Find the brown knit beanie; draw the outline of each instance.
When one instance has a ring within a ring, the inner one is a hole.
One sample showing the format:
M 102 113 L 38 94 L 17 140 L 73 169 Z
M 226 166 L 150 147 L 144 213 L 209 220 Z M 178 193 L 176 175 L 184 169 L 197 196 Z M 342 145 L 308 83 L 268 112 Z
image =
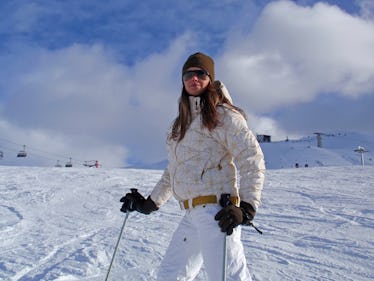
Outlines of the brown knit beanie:
M 199 67 L 207 71 L 209 74 L 211 81 L 214 81 L 214 75 L 215 77 L 214 68 L 214 62 L 212 58 L 200 52 L 197 52 L 197 53 L 190 55 L 187 60 L 183 66 L 182 75 L 188 68 L 193 67 Z

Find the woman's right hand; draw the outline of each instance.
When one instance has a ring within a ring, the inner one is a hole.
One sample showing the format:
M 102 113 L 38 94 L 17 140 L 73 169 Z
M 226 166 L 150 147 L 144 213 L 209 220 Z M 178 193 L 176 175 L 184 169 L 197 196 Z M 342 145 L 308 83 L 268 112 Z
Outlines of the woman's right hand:
M 123 212 L 127 213 L 128 212 L 137 211 L 144 214 L 149 214 L 154 211 L 159 209 L 149 196 L 146 200 L 144 196 L 139 193 L 137 189 L 131 189 L 131 193 L 128 193 L 123 197 L 120 200 L 123 204 L 120 210 Z

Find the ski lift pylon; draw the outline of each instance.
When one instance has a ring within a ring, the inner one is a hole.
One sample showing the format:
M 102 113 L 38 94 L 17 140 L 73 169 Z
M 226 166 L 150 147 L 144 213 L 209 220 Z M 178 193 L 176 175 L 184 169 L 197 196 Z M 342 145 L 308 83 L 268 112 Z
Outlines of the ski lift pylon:
M 72 167 L 73 166 L 72 162 L 72 158 L 70 158 L 69 163 L 68 161 L 65 165 L 65 167 Z
M 20 150 L 17 155 L 17 157 L 26 157 L 27 155 L 26 149 L 26 145 L 23 145 L 23 150 Z

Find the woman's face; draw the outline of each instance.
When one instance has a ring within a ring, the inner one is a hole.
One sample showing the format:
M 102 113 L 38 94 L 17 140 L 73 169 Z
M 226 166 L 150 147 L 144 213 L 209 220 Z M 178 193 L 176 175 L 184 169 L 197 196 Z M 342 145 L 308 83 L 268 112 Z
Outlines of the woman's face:
M 190 67 L 184 72 L 182 77 L 184 85 L 185 88 L 188 94 L 194 96 L 198 96 L 205 91 L 210 82 L 210 78 L 208 73 L 204 70 L 198 67 Z

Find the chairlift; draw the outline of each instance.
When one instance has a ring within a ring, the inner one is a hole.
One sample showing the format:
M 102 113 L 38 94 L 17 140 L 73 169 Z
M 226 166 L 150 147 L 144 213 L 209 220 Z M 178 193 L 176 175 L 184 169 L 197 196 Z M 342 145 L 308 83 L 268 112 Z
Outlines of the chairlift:
M 71 159 L 73 158 L 70 158 L 69 163 L 68 161 L 65 165 L 65 167 L 73 167 L 73 165 Z
M 23 150 L 20 150 L 17 155 L 17 157 L 26 157 L 27 155 L 25 148 L 26 148 L 26 145 L 23 145 Z
M 88 161 L 84 161 L 83 166 L 90 167 L 94 167 L 98 168 L 99 166 L 99 164 L 98 160 L 90 160 Z

